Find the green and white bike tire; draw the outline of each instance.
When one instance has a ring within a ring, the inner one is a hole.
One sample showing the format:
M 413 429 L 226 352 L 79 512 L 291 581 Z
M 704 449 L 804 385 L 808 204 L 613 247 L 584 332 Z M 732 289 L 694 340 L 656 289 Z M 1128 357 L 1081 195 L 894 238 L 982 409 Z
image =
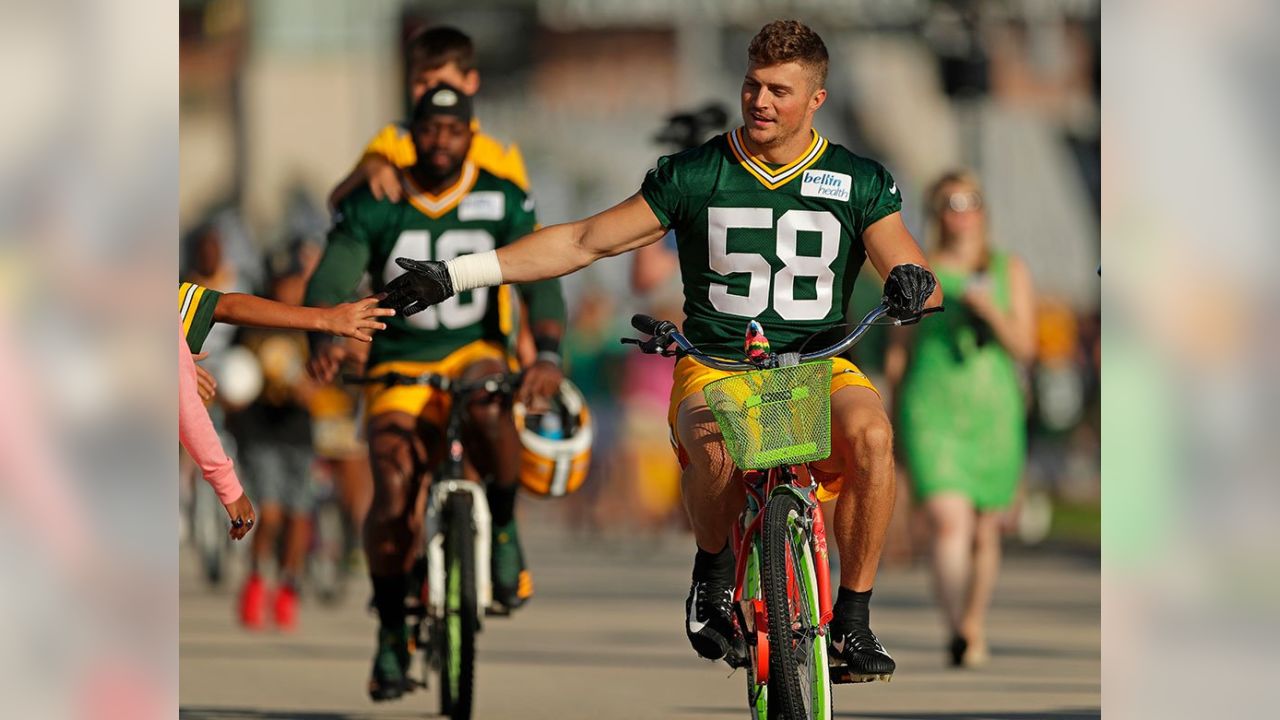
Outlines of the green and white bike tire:
M 831 688 L 825 636 L 817 633 L 821 612 L 818 602 L 817 581 L 812 552 L 804 524 L 805 513 L 800 500 L 789 493 L 779 493 L 770 497 L 766 505 L 762 531 L 762 570 L 763 590 L 770 630 L 768 701 L 770 718 L 793 720 L 830 720 L 832 713 Z M 793 608 L 788 587 L 788 565 L 795 580 L 799 607 Z M 799 627 L 793 629 L 791 619 L 794 613 Z M 794 638 L 798 644 L 794 649 L 790 646 Z M 780 633 L 778 628 L 786 628 L 786 633 Z
M 440 678 L 440 712 L 453 720 L 469 720 L 472 715 L 474 693 L 475 641 L 478 628 L 474 525 L 472 515 L 472 498 L 469 494 L 460 493 L 449 496 L 443 515 L 448 529 L 444 547 L 446 571 L 445 615 L 442 624 Z

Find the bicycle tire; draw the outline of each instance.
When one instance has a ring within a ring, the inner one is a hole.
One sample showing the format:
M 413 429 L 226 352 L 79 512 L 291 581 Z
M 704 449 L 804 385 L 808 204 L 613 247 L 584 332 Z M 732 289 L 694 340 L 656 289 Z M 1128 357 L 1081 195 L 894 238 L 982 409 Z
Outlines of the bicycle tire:
M 768 707 L 769 717 L 779 720 L 828 720 L 831 715 L 830 683 L 824 636 L 818 634 L 817 588 L 812 555 L 807 533 L 797 522 L 806 516 L 799 500 L 790 494 L 782 493 L 770 497 L 766 504 L 762 532 L 762 574 L 764 597 L 769 625 L 769 660 Z
M 472 510 L 473 499 L 469 493 L 457 493 L 448 498 L 443 514 L 447 529 L 444 548 L 446 575 L 445 613 L 442 623 L 440 658 L 440 712 L 454 720 L 469 720 L 472 715 L 474 691 L 475 640 L 478 627 L 474 537 L 475 529 Z

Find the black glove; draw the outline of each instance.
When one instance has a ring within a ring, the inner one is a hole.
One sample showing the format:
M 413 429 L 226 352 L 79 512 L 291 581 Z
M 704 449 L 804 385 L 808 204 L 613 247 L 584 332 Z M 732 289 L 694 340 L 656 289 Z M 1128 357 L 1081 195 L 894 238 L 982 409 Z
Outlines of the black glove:
M 890 317 L 900 320 L 910 319 L 917 316 L 923 311 L 925 303 L 935 290 L 937 282 L 935 276 L 927 269 L 915 264 L 900 264 L 891 269 L 884 284 L 884 295 L 882 301 L 886 306 Z
M 405 317 L 410 316 L 452 297 L 455 293 L 450 275 L 444 263 L 436 261 L 422 261 L 401 257 L 396 259 L 396 264 L 407 271 L 387 284 L 384 289 L 386 296 L 381 302 L 380 306 L 394 308 L 398 315 Z

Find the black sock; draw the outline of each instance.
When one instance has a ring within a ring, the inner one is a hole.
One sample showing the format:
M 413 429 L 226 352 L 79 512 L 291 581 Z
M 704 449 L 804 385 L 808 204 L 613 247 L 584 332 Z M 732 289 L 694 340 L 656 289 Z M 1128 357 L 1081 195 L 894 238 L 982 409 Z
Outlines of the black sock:
M 710 553 L 699 548 L 697 550 L 692 576 L 695 581 L 710 583 L 719 587 L 733 587 L 735 583 L 735 554 L 727 541 L 724 548 L 717 553 Z
M 873 591 L 870 589 L 860 592 L 840 586 L 834 609 L 834 616 L 849 621 L 865 626 L 869 621 L 869 603 Z
M 379 616 L 380 623 L 383 629 L 398 631 L 404 627 L 406 618 L 405 605 L 405 600 L 408 588 L 408 576 L 404 574 L 386 576 L 371 576 L 374 593 L 374 604 Z
M 514 515 L 514 506 L 517 493 L 517 484 L 505 487 L 496 482 L 490 482 L 486 492 L 491 514 L 492 523 L 495 528 L 499 528 L 509 524 L 512 520 Z

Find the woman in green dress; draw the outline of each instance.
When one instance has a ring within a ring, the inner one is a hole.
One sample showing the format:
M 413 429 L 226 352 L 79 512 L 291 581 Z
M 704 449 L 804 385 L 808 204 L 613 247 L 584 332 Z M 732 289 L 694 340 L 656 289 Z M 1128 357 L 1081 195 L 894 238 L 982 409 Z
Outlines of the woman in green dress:
M 975 666 L 987 660 L 986 615 L 999 568 L 1001 512 L 1011 504 L 1022 472 L 1026 443 L 1024 402 L 1018 380 L 1018 366 L 1031 360 L 1035 352 L 1034 297 L 1029 271 L 1018 257 L 990 248 L 981 186 L 973 174 L 957 170 L 938 179 L 928 196 L 931 242 L 929 262 L 948 300 L 947 310 L 894 337 L 886 353 L 886 375 L 893 389 L 898 445 L 906 464 L 916 500 L 922 504 L 932 529 L 931 558 L 935 589 L 951 638 L 948 650 L 953 666 Z

